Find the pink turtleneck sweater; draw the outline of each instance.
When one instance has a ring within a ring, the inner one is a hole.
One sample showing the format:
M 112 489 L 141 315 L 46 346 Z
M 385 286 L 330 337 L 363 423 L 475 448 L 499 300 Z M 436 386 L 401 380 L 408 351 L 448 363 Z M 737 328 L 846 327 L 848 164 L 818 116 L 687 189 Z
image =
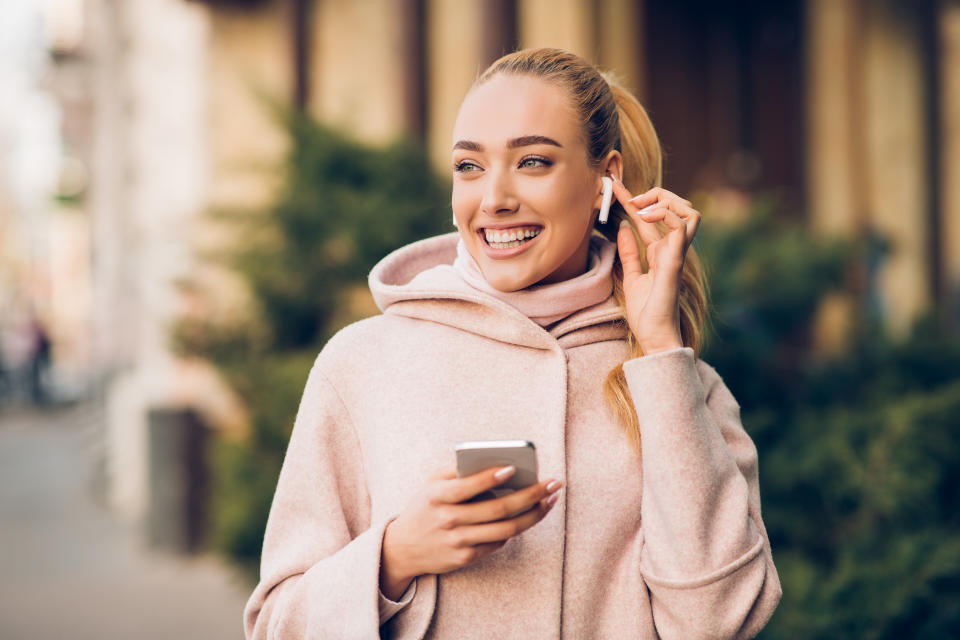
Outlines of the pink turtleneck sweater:
M 469 285 L 510 305 L 541 326 L 548 327 L 577 311 L 606 301 L 612 293 L 612 268 L 616 255 L 616 245 L 601 236 L 595 235 L 590 238 L 589 265 L 587 271 L 579 276 L 562 282 L 532 286 L 518 291 L 504 292 L 493 287 L 486 281 L 478 264 L 468 251 L 462 239 L 457 243 L 457 256 L 453 264 L 454 269 Z

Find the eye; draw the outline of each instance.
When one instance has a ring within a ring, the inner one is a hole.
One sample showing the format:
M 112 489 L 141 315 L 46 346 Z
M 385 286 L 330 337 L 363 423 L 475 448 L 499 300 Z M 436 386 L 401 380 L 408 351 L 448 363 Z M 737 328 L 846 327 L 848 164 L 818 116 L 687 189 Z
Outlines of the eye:
M 519 168 L 538 168 L 549 167 L 552 163 L 548 159 L 537 156 L 527 156 L 520 161 Z
M 469 161 L 460 161 L 462 162 L 454 163 L 453 167 L 454 171 L 460 173 L 470 172 L 480 170 L 479 166 L 473 162 Z

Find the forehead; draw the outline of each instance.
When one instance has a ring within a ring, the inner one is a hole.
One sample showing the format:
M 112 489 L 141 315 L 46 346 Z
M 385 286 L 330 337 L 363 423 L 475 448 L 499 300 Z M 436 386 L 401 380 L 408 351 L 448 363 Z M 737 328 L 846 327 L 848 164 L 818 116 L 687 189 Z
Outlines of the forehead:
M 453 129 L 453 141 L 470 140 L 486 145 L 496 145 L 512 138 L 528 135 L 545 135 L 555 139 L 566 147 L 572 146 L 580 140 L 580 124 L 570 98 L 561 86 L 531 76 L 501 74 L 472 89 L 463 101 Z

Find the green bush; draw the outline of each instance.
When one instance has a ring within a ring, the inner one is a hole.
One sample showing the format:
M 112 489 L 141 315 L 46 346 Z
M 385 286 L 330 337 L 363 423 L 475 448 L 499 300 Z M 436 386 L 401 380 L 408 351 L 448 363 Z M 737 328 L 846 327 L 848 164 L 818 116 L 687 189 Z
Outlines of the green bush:
M 870 244 L 823 240 L 795 225 L 776 221 L 763 206 L 739 225 L 719 228 L 706 225 L 698 242 L 710 275 L 715 331 L 704 352 L 741 403 L 744 424 L 758 445 L 764 516 L 784 590 L 783 601 L 761 638 L 941 638 L 960 637 L 960 521 L 956 507 L 960 491 L 960 341 L 938 332 L 930 320 L 920 320 L 908 340 L 891 341 L 865 310 L 845 353 L 825 362 L 810 349 L 809 331 L 817 305 L 826 292 L 849 289 L 847 273 L 862 271 L 862 262 L 873 259 Z

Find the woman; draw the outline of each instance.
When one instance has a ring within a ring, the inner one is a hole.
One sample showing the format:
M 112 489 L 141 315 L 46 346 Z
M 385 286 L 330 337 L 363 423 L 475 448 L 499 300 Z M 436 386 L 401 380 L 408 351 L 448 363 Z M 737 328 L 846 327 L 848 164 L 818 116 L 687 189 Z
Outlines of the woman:
M 756 450 L 739 421 L 739 407 L 715 371 L 696 357 L 706 304 L 702 276 L 690 245 L 701 217 L 689 202 L 659 187 L 661 159 L 657 137 L 640 103 L 589 64 L 564 51 L 537 48 L 508 55 L 492 64 L 464 99 L 454 128 L 452 205 L 458 232 L 421 241 L 388 255 L 371 273 L 370 286 L 383 315 L 346 327 L 324 347 L 309 376 L 277 487 L 264 539 L 261 578 L 244 611 L 247 638 L 737 638 L 754 636 L 770 617 L 782 593 L 760 514 Z M 535 443 L 542 482 L 503 497 L 465 502 L 506 480 L 511 470 L 493 468 L 459 479 L 452 464 L 456 442 L 482 439 L 530 440 Z M 618 205 L 599 223 L 605 176 L 611 177 Z

